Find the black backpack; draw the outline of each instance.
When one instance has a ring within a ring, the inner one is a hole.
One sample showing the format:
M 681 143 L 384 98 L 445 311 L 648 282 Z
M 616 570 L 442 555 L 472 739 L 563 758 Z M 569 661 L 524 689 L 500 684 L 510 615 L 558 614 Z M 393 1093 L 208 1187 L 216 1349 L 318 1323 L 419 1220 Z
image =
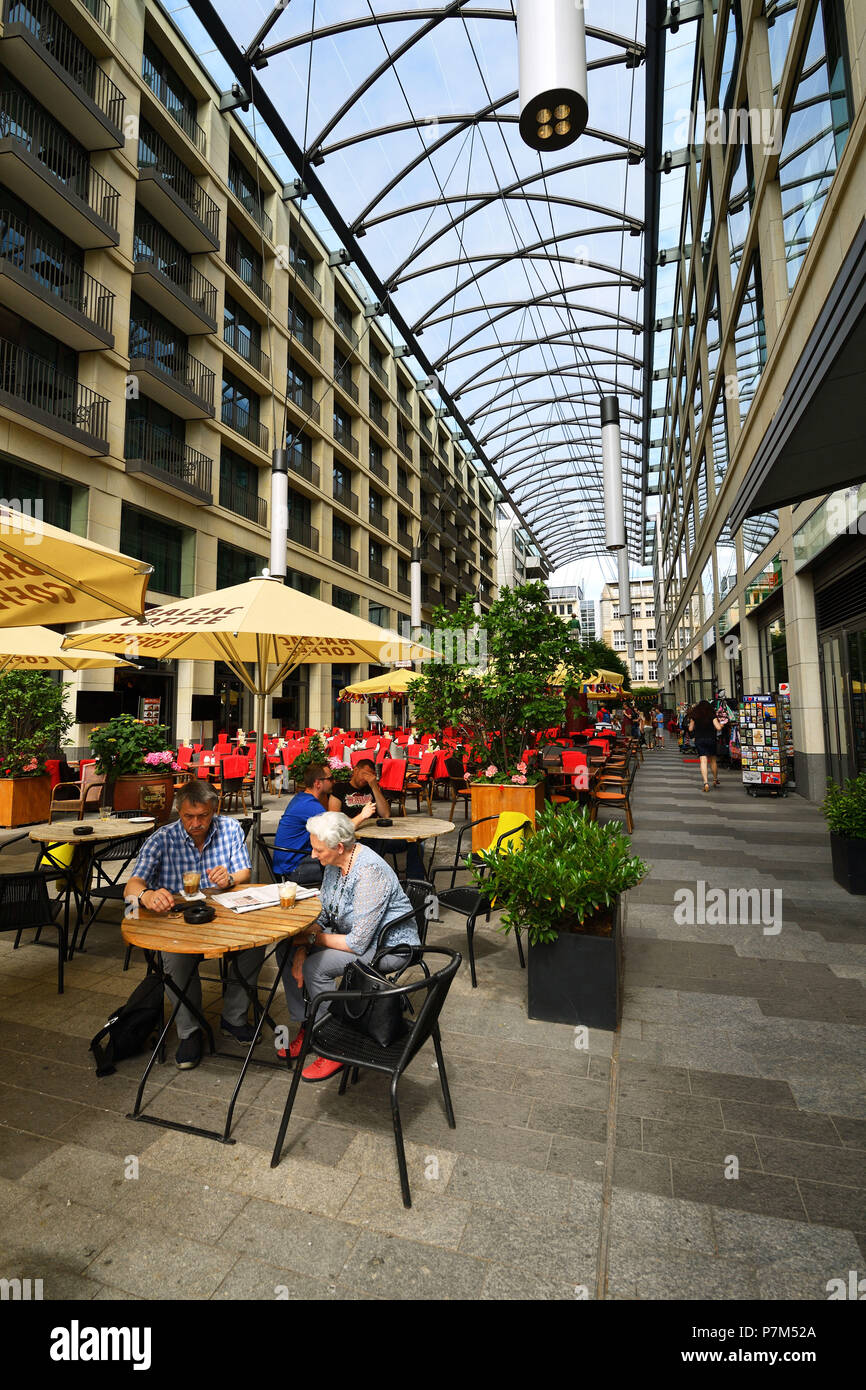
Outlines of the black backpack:
M 160 976 L 150 973 L 138 984 L 127 1002 L 118 1009 L 89 1044 L 96 1062 L 98 1078 L 115 1073 L 115 1063 L 140 1054 L 152 1046 L 163 1025 L 163 983 Z

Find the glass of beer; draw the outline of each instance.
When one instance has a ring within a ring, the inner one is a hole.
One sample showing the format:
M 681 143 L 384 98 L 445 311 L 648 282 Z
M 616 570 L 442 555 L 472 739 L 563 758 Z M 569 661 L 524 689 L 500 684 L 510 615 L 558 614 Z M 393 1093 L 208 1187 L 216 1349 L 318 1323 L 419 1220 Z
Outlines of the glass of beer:
M 201 880 L 201 876 L 199 872 L 188 871 L 183 874 L 183 891 L 185 897 L 190 898 L 197 894 L 199 890 Z
M 279 884 L 279 900 L 281 908 L 286 909 L 292 908 L 295 904 L 297 891 L 297 884 L 292 881 L 286 881 Z

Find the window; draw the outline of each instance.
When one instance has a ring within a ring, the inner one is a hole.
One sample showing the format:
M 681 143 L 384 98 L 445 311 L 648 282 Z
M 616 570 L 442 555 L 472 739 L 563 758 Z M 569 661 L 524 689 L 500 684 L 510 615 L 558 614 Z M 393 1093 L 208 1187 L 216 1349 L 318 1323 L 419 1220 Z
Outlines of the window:
M 335 405 L 333 409 L 333 430 L 335 439 L 348 440 L 351 436 L 351 429 L 352 417 L 341 407 Z
M 751 148 L 749 141 L 749 110 L 745 105 L 736 114 L 736 127 L 730 133 L 737 137 L 735 161 L 731 177 L 727 202 L 727 218 L 731 279 L 732 287 L 736 282 L 750 221 L 754 191 L 754 181 Z
M 654 619 L 655 615 L 655 607 L 649 604 L 645 606 L 644 613 L 645 619 Z M 654 645 L 654 643 L 650 643 L 650 645 Z
M 262 370 L 261 335 L 261 325 L 227 293 L 224 302 L 224 339 L 235 351 L 258 370 Z
M 657 675 L 657 665 L 656 661 L 649 661 L 648 666 L 647 679 L 651 682 L 656 682 L 658 678 Z
M 612 616 L 613 620 L 619 620 L 621 615 L 619 606 L 617 603 L 613 608 Z
M 370 512 L 378 517 L 383 516 L 385 498 L 378 491 L 371 487 L 369 491 L 369 506 Z
M 339 295 L 335 295 L 334 318 L 336 323 L 344 333 L 352 340 L 354 340 L 354 332 L 352 326 L 353 312 Z
M 269 303 L 269 290 L 265 296 L 266 287 L 263 280 L 263 261 L 261 255 L 230 222 L 227 227 L 226 242 L 226 261 L 244 283 L 250 287 L 258 297 L 265 298 Z
M 272 228 L 270 220 L 264 212 L 264 196 L 257 186 L 256 179 L 234 154 L 230 153 L 228 168 L 228 185 L 230 189 L 259 225 L 270 235 Z
M 720 348 L 720 317 L 718 284 L 714 276 L 713 284 L 709 297 L 709 307 L 705 331 L 706 339 L 708 374 L 708 394 L 712 393 L 713 387 L 719 362 Z
M 385 468 L 383 457 L 383 451 L 381 446 L 370 437 L 368 449 L 368 459 L 370 470 L 381 475 Z
M 735 326 L 734 343 L 737 373 L 737 392 L 740 420 L 744 419 L 751 405 L 766 358 L 766 340 L 761 279 L 757 252 L 752 259 L 746 286 Z
M 149 36 L 145 35 L 143 44 L 142 75 L 146 83 L 183 129 L 198 143 L 195 132 L 199 129 L 196 124 L 197 104 L 196 99 Z
M 332 589 L 332 605 L 345 611 L 357 615 L 359 604 L 358 596 L 350 591 L 344 589 L 333 584 Z
M 288 311 L 288 323 L 289 331 L 302 342 L 309 342 L 314 340 L 313 325 L 313 315 L 301 305 L 290 295 Z
M 656 634 L 654 629 L 646 629 L 644 636 L 644 646 L 649 649 L 655 649 L 656 645 Z
M 313 377 L 289 356 L 287 372 L 287 394 L 290 400 L 308 413 L 310 413 L 313 402 Z
M 614 650 L 618 651 L 625 650 L 626 646 L 625 639 L 625 634 L 623 629 L 614 629 L 613 634 L 613 644 Z
M 643 663 L 640 661 L 636 661 L 635 664 L 634 677 L 636 681 L 643 681 Z
M 711 434 L 715 488 L 718 493 L 726 473 L 729 459 L 728 450 L 728 439 L 726 415 L 726 404 L 724 392 L 720 390 L 712 417 Z
M 345 562 L 339 553 L 341 551 L 345 553 L 351 550 L 352 532 L 350 525 L 335 516 L 332 521 L 332 539 L 335 558 L 341 559 L 341 562 Z
M 171 595 L 184 596 L 192 591 L 184 571 L 184 539 L 187 534 L 192 545 L 192 534 L 167 523 L 160 518 L 123 504 L 121 518 L 120 551 L 152 565 L 155 569 L 149 584 L 152 590 Z M 218 575 L 218 588 L 224 586 Z
M 56 477 L 27 468 L 7 456 L 0 454 L 0 502 L 11 505 L 14 510 L 30 509 L 25 514 L 38 517 L 39 513 L 33 506 L 34 501 L 42 504 L 42 521 L 65 530 L 71 530 L 74 492 L 72 486 Z
M 386 360 L 384 355 L 372 340 L 369 342 L 369 357 L 371 366 L 378 377 L 383 380 L 387 381 L 387 371 Z
M 264 558 L 219 541 L 217 553 L 217 588 L 230 587 L 244 583 L 264 568 L 267 562 Z
M 390 628 L 391 612 L 389 607 L 370 602 L 368 610 L 368 616 L 371 623 L 384 628 Z
M 775 691 L 780 683 L 789 681 L 785 619 L 781 617 L 761 629 L 759 642 L 762 680 L 762 690 Z
M 286 583 L 291 587 L 310 596 L 318 598 L 320 591 L 320 581 L 311 576 L 290 568 L 286 576 Z
M 258 470 L 256 466 L 227 448 L 221 450 L 220 475 L 220 505 L 230 507 L 247 515 L 243 510 L 243 503 L 247 498 L 258 498 Z

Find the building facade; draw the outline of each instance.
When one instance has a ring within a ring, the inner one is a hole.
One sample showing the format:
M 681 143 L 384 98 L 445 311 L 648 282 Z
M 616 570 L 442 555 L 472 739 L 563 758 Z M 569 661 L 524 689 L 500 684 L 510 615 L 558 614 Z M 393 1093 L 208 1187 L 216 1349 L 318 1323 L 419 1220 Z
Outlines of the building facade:
M 677 697 L 690 702 L 723 689 L 734 695 L 790 688 L 798 791 L 818 800 L 830 775 L 838 779 L 866 768 L 866 471 L 863 450 L 863 390 L 866 383 L 866 111 L 864 107 L 866 7 L 837 0 L 723 0 L 695 7 L 675 35 L 657 31 L 666 66 L 653 127 L 648 128 L 647 214 L 657 229 L 658 256 L 647 291 L 648 361 L 652 382 L 646 417 L 647 496 L 659 507 L 658 530 L 648 525 L 646 559 L 655 563 L 671 685 Z M 647 56 L 658 78 L 661 48 Z
M 583 626 L 582 613 L 583 605 L 583 589 L 579 586 L 548 586 L 548 598 L 547 607 L 550 612 L 568 622 L 575 620 L 581 624 L 581 635 L 586 636 Z
M 658 686 L 656 635 L 656 615 L 653 580 L 631 580 L 631 606 L 634 642 L 634 661 L 630 666 L 632 685 Z M 623 611 L 620 604 L 619 585 L 611 582 L 603 587 L 600 603 L 601 639 L 628 664 Z
M 56 524 L 153 564 L 148 601 L 158 603 L 239 583 L 268 565 L 270 472 L 273 448 L 287 447 L 289 460 L 288 583 L 390 629 L 409 621 L 411 547 L 421 542 L 423 612 L 472 592 L 486 606 L 495 594 L 495 484 L 486 485 L 391 344 L 356 284 L 315 234 L 292 187 L 286 189 L 164 11 L 152 0 L 126 0 L 112 8 L 102 0 L 6 0 L 0 51 L 0 495 Z M 114 691 L 123 709 L 136 714 L 142 697 L 161 699 L 161 717 L 180 739 L 194 732 L 193 695 L 220 698 L 212 723 L 249 723 L 251 712 L 237 681 L 217 664 L 147 662 L 140 672 L 94 672 L 70 679 L 75 691 Z M 366 666 L 310 666 L 296 670 L 278 696 L 268 727 L 329 724 L 364 711 L 335 701 L 340 687 L 370 673 Z M 85 745 L 89 726 L 83 721 L 71 731 L 74 744 Z

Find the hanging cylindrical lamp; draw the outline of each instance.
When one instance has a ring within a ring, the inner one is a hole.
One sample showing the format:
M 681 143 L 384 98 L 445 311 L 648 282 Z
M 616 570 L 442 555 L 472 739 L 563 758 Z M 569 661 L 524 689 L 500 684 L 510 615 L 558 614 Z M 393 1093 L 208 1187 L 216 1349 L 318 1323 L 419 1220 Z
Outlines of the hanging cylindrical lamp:
M 285 579 L 287 571 L 288 490 L 288 458 L 287 449 L 278 448 L 273 451 L 271 481 L 271 529 L 269 570 L 271 575 Z
M 588 116 L 585 24 L 582 4 L 575 0 L 517 0 L 517 14 L 520 112 L 519 129 L 523 141 L 535 151 L 560 151 L 575 141 L 584 130 Z
M 626 546 L 623 495 L 620 425 L 618 397 L 611 395 L 602 397 L 600 405 L 601 411 L 605 536 L 605 545 L 608 550 L 619 550 Z

